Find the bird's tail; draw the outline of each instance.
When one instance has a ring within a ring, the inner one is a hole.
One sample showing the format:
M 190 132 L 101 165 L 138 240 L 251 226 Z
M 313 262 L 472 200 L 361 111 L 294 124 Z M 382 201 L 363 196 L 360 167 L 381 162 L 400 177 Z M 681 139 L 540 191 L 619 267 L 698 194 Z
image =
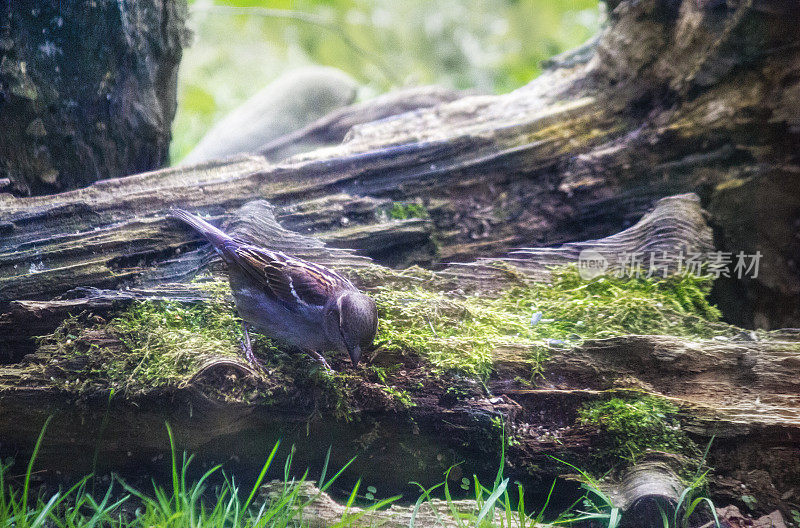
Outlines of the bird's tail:
M 235 243 L 231 237 L 219 229 L 197 216 L 181 209 L 174 208 L 169 211 L 169 217 L 177 219 L 187 224 L 209 241 L 214 248 L 226 262 L 232 259 L 231 253 L 232 247 Z

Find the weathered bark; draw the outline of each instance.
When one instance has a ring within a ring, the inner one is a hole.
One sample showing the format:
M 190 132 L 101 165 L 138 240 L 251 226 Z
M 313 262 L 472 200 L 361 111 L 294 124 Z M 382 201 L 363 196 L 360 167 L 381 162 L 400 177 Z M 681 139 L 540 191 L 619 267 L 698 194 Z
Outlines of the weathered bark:
M 338 448 L 332 463 L 342 463 L 363 448 L 363 458 L 353 469 L 380 482 L 390 489 L 404 489 L 409 480 L 433 484 L 454 461 L 467 460 L 469 469 L 486 475 L 497 462 L 501 421 L 513 441 L 505 453 L 512 474 L 529 479 L 565 471 L 549 454 L 588 466 L 603 436 L 593 428 L 576 425 L 577 410 L 584 403 L 620 396 L 648 393 L 666 397 L 681 408 L 683 428 L 704 443 L 713 435 L 719 437 L 711 453 L 730 466 L 719 478 L 731 479 L 745 468 L 784 465 L 784 472 L 769 481 L 782 493 L 791 493 L 790 483 L 800 476 L 795 460 L 800 432 L 797 337 L 789 332 L 762 340 L 707 341 L 663 336 L 630 336 L 586 342 L 575 348 L 554 347 L 536 389 L 523 382 L 532 375 L 529 348 L 510 346 L 495 350 L 493 372 L 484 386 L 458 376 L 434 375 L 424 357 L 375 354 L 371 363 L 388 368 L 384 381 L 370 371 L 355 372 L 343 380 L 349 424 L 336 412 L 343 403 L 312 381 L 282 372 L 256 372 L 242 359 L 208 358 L 182 386 L 155 386 L 136 396 L 113 402 L 104 436 L 110 440 L 102 458 L 109 464 L 144 468 L 164 437 L 156 432 L 164 418 L 171 422 L 183 447 L 208 459 L 225 458 L 232 449 L 243 465 L 257 466 L 263 453 L 245 446 L 254 431 L 263 431 L 265 446 L 280 437 L 297 443 L 302 463 L 317 464 L 326 444 Z M 11 444 L 31 442 L 46 413 L 60 412 L 53 426 L 60 434 L 41 455 L 56 467 L 62 467 L 57 455 L 65 444 L 92 447 L 97 439 L 75 416 L 99 416 L 107 408 L 102 381 L 92 379 L 91 372 L 100 367 L 91 360 L 65 356 L 45 343 L 36 349 L 28 337 L 28 348 L 15 345 L 17 352 L 0 371 L 0 427 Z M 606 239 L 572 244 L 556 249 L 528 250 L 521 255 L 450 267 L 431 276 L 435 285 L 488 291 L 521 281 L 547 279 L 543 266 L 567 263 L 584 247 L 614 255 L 636 251 L 700 251 L 711 246 L 711 232 L 704 221 L 696 196 L 668 197 L 632 228 Z M 50 329 L 68 315 L 84 311 L 104 317 L 134 299 L 202 300 L 207 294 L 194 284 L 178 284 L 210 261 L 207 247 L 175 255 L 174 248 L 186 246 L 179 236 L 165 234 L 182 228 L 168 220 L 117 222 L 121 234 L 116 243 L 141 235 L 131 226 L 161 227 L 163 235 L 148 237 L 162 260 L 137 264 L 138 284 L 124 290 L 77 289 L 59 301 L 12 301 L 0 325 L 6 342 L 23 339 L 20 329 Z M 265 201 L 247 203 L 227 226 L 238 236 L 346 269 L 367 289 L 377 285 L 368 276 L 381 268 L 347 251 L 327 248 L 317 241 L 280 228 Z M 73 337 L 82 347 L 124 352 L 125 343 L 92 329 L 89 316 L 87 330 Z M 648 489 L 694 462 L 677 457 L 659 471 L 651 470 Z M 741 445 L 751 445 L 761 453 L 762 461 L 737 456 Z M 396 451 L 401 444 L 421 465 L 408 465 Z M 410 396 L 411 407 L 382 389 L 387 386 Z M 620 490 L 621 501 L 632 509 L 637 501 Z M 83 412 L 72 407 L 76 399 L 88 405 Z M 90 382 L 91 390 L 76 384 L 76 379 Z M 150 433 L 131 437 L 130 429 Z M 19 359 L 20 351 L 37 350 Z M 172 403 L 164 409 L 165 395 Z
M 183 47 L 188 44 L 188 30 L 184 27 L 187 10 L 185 0 L 74 2 L 3 2 L 0 7 L 0 178 L 7 180 L 6 190 L 21 195 L 50 193 L 84 186 L 101 179 L 117 177 L 162 167 L 167 163 L 172 121 L 176 110 L 177 73 Z
M 481 505 L 472 500 L 453 500 L 449 502 L 436 499 L 425 500 L 418 508 L 393 504 L 389 509 L 367 512 L 358 507 L 347 508 L 337 502 L 310 482 L 302 482 L 298 495 L 301 501 L 308 501 L 308 506 L 303 509 L 301 519 L 312 528 L 324 528 L 335 524 L 344 518 L 352 519 L 351 526 L 360 527 L 385 526 L 389 528 L 404 528 L 410 525 L 413 517 L 413 525 L 422 528 L 438 527 L 445 528 L 454 528 L 464 524 L 464 518 L 475 518 L 481 510 Z M 643 464 L 625 475 L 621 481 L 605 490 L 613 496 L 624 509 L 629 510 L 632 501 L 640 501 L 640 507 L 649 505 L 658 516 L 657 504 L 675 507 L 682 488 L 679 480 L 673 473 L 670 480 L 663 480 L 654 485 L 651 475 L 655 468 L 659 477 L 665 475 L 663 468 L 657 468 L 655 464 Z M 273 481 L 262 486 L 261 497 L 268 501 L 280 498 L 285 482 Z M 504 518 L 506 511 L 496 507 L 493 519 Z M 626 526 L 646 526 L 650 522 L 638 523 L 627 521 Z M 463 517 L 459 522 L 454 516 L 454 511 Z
M 414 512 L 414 507 L 393 505 L 383 511 L 365 512 L 361 507 L 346 507 L 338 503 L 327 494 L 308 482 L 300 483 L 299 499 L 303 502 L 308 501 L 308 505 L 303 511 L 301 517 L 303 524 L 315 528 L 325 528 L 336 524 L 344 518 L 352 519 L 351 527 L 372 527 L 378 525 L 390 528 L 406 528 L 414 518 L 414 526 L 425 528 L 439 527 L 444 528 L 456 528 L 461 524 L 453 517 L 451 507 L 460 513 L 476 515 L 480 510 L 475 501 L 463 500 L 452 501 L 450 505 L 445 501 L 433 499 L 422 504 L 418 510 Z M 262 486 L 261 495 L 267 501 L 281 497 L 284 482 L 274 481 Z
M 792 326 L 798 318 L 800 282 L 796 265 L 798 246 L 792 230 L 800 211 L 796 185 L 798 141 L 797 68 L 797 10 L 779 2 L 743 3 L 725 10 L 695 3 L 650 1 L 614 3 L 609 24 L 591 53 L 581 52 L 561 59 L 529 85 L 505 96 L 475 96 L 355 127 L 343 145 L 296 157 L 273 166 L 258 158 L 147 175 L 37 202 L 3 198 L 4 232 L 23 241 L 22 218 L 36 207 L 54 218 L 78 207 L 86 214 L 69 215 L 76 228 L 104 225 L 117 195 L 130 193 L 124 205 L 136 214 L 150 215 L 173 203 L 204 208 L 216 213 L 261 196 L 278 207 L 277 214 L 286 227 L 315 235 L 334 230 L 347 220 L 349 227 L 378 224 L 381 207 L 364 207 L 363 199 L 418 201 L 428 210 L 428 222 L 417 222 L 412 240 L 418 262 L 464 260 L 521 246 L 546 245 L 610 235 L 629 225 L 661 197 L 675 192 L 698 191 L 712 213 L 710 220 L 721 250 L 765 254 L 757 279 L 720 282 L 718 297 L 729 314 L 743 313 L 740 325 L 771 327 Z M 311 200 L 344 193 L 326 205 L 331 215 L 326 222 L 309 225 L 298 209 L 323 205 Z M 420 244 L 428 231 L 434 244 Z M 351 240 L 364 241 L 357 231 Z M 147 206 L 139 202 L 155 197 Z M 134 248 L 146 255 L 147 247 Z
M 786 327 L 797 321 L 798 278 L 792 225 L 798 214 L 798 68 L 797 10 L 779 2 L 704 3 L 646 0 L 614 2 L 608 27 L 592 47 L 559 59 L 533 83 L 508 95 L 468 97 L 354 127 L 343 144 L 271 163 L 258 156 L 136 175 L 53 196 L 22 199 L 0 194 L 0 299 L 6 302 L 0 321 L 7 365 L 0 370 L 0 418 L 10 441 L 24 444 L 36 436 L 41 421 L 22 418 L 60 408 L 60 441 L 95 445 L 67 398 L 87 399 L 60 382 L 87 368 L 30 339 L 51 330 L 69 314 L 83 311 L 106 316 L 135 299 L 203 300 L 205 293 L 186 281 L 209 260 L 209 251 L 164 215 L 172 205 L 206 212 L 242 236 L 338 268 L 350 268 L 365 289 L 377 285 L 367 277 L 378 268 L 366 256 L 389 264 L 429 263 L 445 265 L 429 279 L 444 289 L 496 290 L 507 284 L 547 279 L 546 265 L 570 263 L 582 249 L 602 249 L 612 256 L 639 250 L 721 249 L 765 254 L 760 275 L 716 293 L 741 292 L 752 314 L 739 323 Z M 517 378 L 531 375 L 525 347 L 510 346 L 494 352 L 494 371 L 485 385 L 453 376 L 435 377 L 422 357 L 376 355 L 374 364 L 398 368 L 381 380 L 364 370 L 345 380 L 353 423 L 343 424 L 335 413 L 335 404 L 309 380 L 259 375 L 239 360 L 212 362 L 183 387 L 157 388 L 133 401 L 116 399 L 109 414 L 107 461 L 123 461 L 131 448 L 156 450 L 164 437 L 124 433 L 138 428 L 153 432 L 167 416 L 187 449 L 219 457 L 209 440 L 225 438 L 227 447 L 241 447 L 255 433 L 297 441 L 299 452 L 323 453 L 332 442 L 337 464 L 364 448 L 355 472 L 374 474 L 398 489 L 411 479 L 434 483 L 450 464 L 464 458 L 475 471 L 491 470 L 500 440 L 496 424 L 503 421 L 514 440 L 506 454 L 513 473 L 530 478 L 564 471 L 548 454 L 587 464 L 601 439 L 596 430 L 575 424 L 579 405 L 617 395 L 650 393 L 668 398 L 681 408 L 681 425 L 701 444 L 717 434 L 709 459 L 717 469 L 711 491 L 731 490 L 758 470 L 762 484 L 751 490 L 762 508 L 798 503 L 800 414 L 797 334 L 784 330 L 754 341 L 748 332 L 725 341 L 655 336 L 626 336 L 553 351 L 541 384 L 532 389 Z M 77 339 L 113 352 L 125 346 L 87 328 Z M 422 218 L 389 219 L 396 202 L 423 206 Z M 106 397 L 88 397 L 86 414 L 95 417 L 105 409 Z M 388 385 L 409 394 L 414 406 L 407 406 L 380 388 Z M 601 240 L 553 248 L 507 251 L 593 238 Z M 263 454 L 243 448 L 239 458 L 258 464 Z M 244 396 L 266 389 L 272 396 L 261 400 Z M 688 196 L 661 197 L 696 190 L 701 202 Z M 411 455 L 425 467 L 424 474 L 408 460 Z M 710 228 L 699 204 L 708 204 Z M 671 461 L 677 471 L 691 462 Z M 447 392 L 457 386 L 459 399 Z
M 12 251 L 0 254 L 0 301 L 5 301 L 4 313 L 0 319 L 0 344 L 7 344 L 8 357 L 19 357 L 31 348 L 30 337 L 51 332 L 67 314 L 82 310 L 107 310 L 135 298 L 156 298 L 194 300 L 204 297 L 198 288 L 183 284 L 209 256 L 208 249 L 179 256 L 197 245 L 197 237 L 187 237 L 185 229 L 177 222 L 165 220 L 163 204 L 158 204 L 151 191 L 136 186 L 124 189 L 125 196 L 97 196 L 77 207 L 54 207 L 50 211 L 21 214 L 5 243 Z M 315 238 L 305 237 L 282 227 L 287 224 L 302 232 L 318 225 L 341 225 L 341 218 L 368 219 L 368 225 L 335 229 L 319 234 L 322 239 L 344 247 L 358 245 L 373 254 L 387 254 L 398 260 L 404 254 L 416 255 L 431 243 L 430 220 L 414 219 L 375 222 L 376 211 L 389 201 L 336 194 L 284 208 L 275 218 L 273 207 L 262 201 L 252 201 L 238 210 L 230 227 L 240 237 L 317 262 L 338 267 L 362 267 L 371 265 L 369 260 L 342 249 L 329 248 Z M 656 252 L 692 249 L 700 254 L 712 248 L 711 231 L 705 223 L 696 196 L 690 195 L 661 199 L 658 207 L 630 229 L 602 240 L 567 244 L 560 248 L 519 250 L 502 259 L 482 259 L 470 264 L 451 264 L 441 272 L 442 277 L 495 290 L 507 280 L 507 272 L 493 265 L 499 260 L 515 267 L 532 280 L 548 280 L 547 267 L 575 263 L 582 249 L 591 249 L 608 255 L 610 271 L 615 271 L 623 254 L 638 248 Z M 177 191 L 159 190 L 157 197 L 178 201 L 170 192 L 182 193 L 188 189 L 180 186 Z M 61 231 L 62 218 L 67 217 L 79 233 Z M 120 201 L 126 203 L 125 209 L 108 209 Z M 224 190 L 231 190 L 223 175 Z M 115 181 L 101 184 L 115 188 Z M 127 184 L 137 181 L 129 177 Z

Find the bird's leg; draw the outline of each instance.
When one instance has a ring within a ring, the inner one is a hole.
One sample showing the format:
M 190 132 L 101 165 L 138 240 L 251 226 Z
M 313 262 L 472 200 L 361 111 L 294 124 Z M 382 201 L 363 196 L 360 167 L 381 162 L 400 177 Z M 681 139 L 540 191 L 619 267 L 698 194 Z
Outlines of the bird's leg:
M 312 350 L 307 350 L 307 352 L 315 361 L 319 362 L 326 371 L 332 372 L 333 370 L 329 365 L 325 359 L 319 352 Z
M 261 368 L 261 364 L 257 359 L 254 354 L 248 328 L 248 323 L 243 321 L 242 325 L 243 333 L 243 340 L 241 344 L 242 349 L 246 358 L 250 364 L 258 368 Z

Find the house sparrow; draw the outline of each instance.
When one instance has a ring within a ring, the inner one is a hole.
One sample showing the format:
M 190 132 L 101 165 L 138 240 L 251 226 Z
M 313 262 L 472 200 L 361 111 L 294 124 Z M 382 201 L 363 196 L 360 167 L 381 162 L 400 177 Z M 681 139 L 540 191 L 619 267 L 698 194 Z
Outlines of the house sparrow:
M 372 344 L 377 328 L 377 312 L 375 302 L 335 271 L 310 262 L 246 243 L 231 237 L 202 219 L 183 210 L 173 209 L 169 215 L 187 224 L 207 239 L 228 266 L 231 289 L 239 313 L 243 321 L 245 355 L 251 363 L 256 363 L 249 337 L 248 324 L 290 347 L 304 350 L 329 370 L 331 370 L 320 351 L 347 351 L 354 366 L 358 364 L 363 350 Z

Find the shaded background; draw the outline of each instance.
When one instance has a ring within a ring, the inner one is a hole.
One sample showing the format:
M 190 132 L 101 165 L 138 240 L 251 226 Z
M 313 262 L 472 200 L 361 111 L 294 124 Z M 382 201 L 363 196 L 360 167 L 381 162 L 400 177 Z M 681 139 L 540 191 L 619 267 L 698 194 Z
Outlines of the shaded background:
M 597 0 L 280 0 L 270 1 L 248 0 L 190 0 L 190 26 L 194 33 L 191 46 L 184 51 L 179 74 L 178 112 L 173 125 L 172 162 L 181 160 L 217 120 L 284 72 L 300 66 L 316 64 L 340 68 L 364 86 L 358 97 L 364 99 L 392 89 L 410 85 L 429 84 L 501 94 L 523 85 L 538 74 L 540 61 L 581 44 L 598 31 L 602 16 Z

